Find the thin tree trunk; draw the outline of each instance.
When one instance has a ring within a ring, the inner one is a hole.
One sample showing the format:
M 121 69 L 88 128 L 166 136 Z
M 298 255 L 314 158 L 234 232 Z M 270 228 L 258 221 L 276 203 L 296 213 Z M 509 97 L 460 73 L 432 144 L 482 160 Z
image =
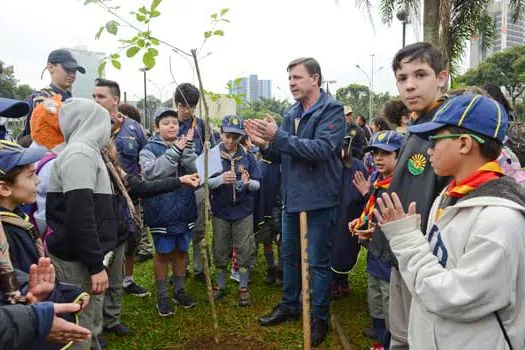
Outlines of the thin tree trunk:
M 440 8 L 440 0 L 424 0 L 423 11 L 423 27 L 424 41 L 428 42 L 436 46 L 436 47 L 440 47 L 439 36 L 440 14 L 439 10 Z

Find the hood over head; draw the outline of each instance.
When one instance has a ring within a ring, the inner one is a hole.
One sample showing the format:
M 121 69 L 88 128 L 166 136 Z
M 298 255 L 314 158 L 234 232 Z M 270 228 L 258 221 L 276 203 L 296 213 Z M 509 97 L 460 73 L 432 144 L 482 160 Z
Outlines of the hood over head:
M 91 144 L 101 151 L 105 145 L 110 142 L 111 128 L 110 117 L 108 111 L 93 101 L 87 99 L 77 98 L 72 98 L 63 102 L 62 106 L 59 112 L 59 124 L 65 139 L 66 143 L 77 142 L 85 142 Z

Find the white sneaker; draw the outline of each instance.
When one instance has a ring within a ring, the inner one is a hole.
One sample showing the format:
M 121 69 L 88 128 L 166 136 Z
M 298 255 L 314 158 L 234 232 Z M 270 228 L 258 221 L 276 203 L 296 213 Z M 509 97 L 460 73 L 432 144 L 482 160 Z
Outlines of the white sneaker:
M 240 271 L 238 270 L 234 270 L 232 267 L 231 272 L 230 279 L 236 281 L 238 283 L 240 283 Z

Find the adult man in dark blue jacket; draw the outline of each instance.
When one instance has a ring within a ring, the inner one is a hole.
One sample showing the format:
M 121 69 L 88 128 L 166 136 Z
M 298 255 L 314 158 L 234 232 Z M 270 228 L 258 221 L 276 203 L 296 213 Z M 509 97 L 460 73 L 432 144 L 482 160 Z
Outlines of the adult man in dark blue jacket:
M 299 319 L 301 286 L 300 255 L 299 212 L 308 212 L 308 246 L 312 291 L 312 345 L 316 346 L 323 342 L 327 334 L 329 315 L 329 287 L 331 279 L 329 234 L 336 220 L 338 200 L 342 176 L 342 166 L 340 155 L 345 129 L 343 107 L 326 94 L 320 87 L 322 81 L 321 68 L 314 58 L 300 58 L 291 62 L 287 68 L 291 93 L 297 102 L 285 112 L 280 129 L 273 119 L 247 121 L 247 131 L 253 142 L 260 147 L 265 157 L 281 162 L 283 185 L 283 223 L 282 252 L 284 264 L 284 276 L 283 297 L 281 303 L 275 307 L 272 313 L 261 318 L 260 323 L 264 326 L 276 325 L 291 319 Z

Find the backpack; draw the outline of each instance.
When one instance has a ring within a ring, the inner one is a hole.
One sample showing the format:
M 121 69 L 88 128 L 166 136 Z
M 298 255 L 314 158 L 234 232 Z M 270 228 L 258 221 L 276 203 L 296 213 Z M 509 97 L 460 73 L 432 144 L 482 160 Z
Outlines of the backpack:
M 45 252 L 47 253 L 47 246 L 46 241 L 49 236 L 54 232 L 48 225 L 44 232 L 39 232 L 38 229 L 35 218 L 34 219 L 34 214 L 37 210 L 37 204 L 36 202 L 31 206 L 31 211 L 29 215 L 30 221 L 34 226 L 35 231 L 39 234 L 43 244 Z M 49 152 L 38 162 L 36 166 L 35 173 L 38 175 L 43 166 L 45 166 L 49 161 L 54 160 L 57 156 L 55 153 Z

